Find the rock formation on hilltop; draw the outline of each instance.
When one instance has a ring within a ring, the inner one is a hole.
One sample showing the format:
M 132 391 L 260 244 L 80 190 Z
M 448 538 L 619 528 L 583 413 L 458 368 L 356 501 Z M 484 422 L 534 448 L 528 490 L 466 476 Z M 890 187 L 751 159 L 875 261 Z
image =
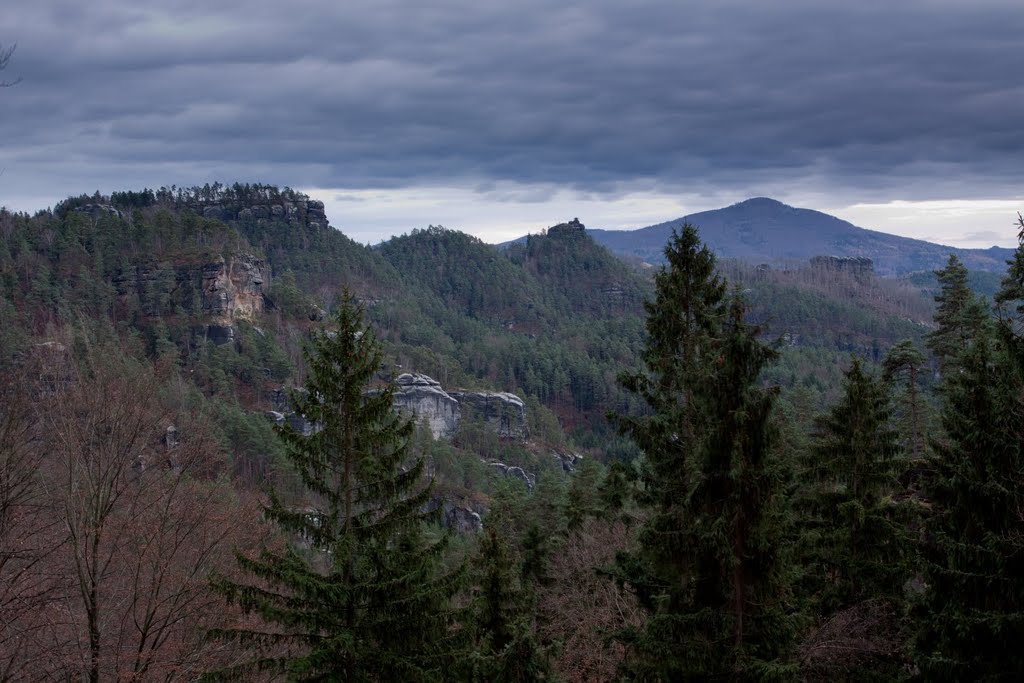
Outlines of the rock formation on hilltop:
M 263 223 L 274 221 L 282 221 L 293 224 L 304 224 L 313 229 L 321 229 L 329 226 L 323 202 L 311 199 L 303 194 L 294 192 L 275 199 L 237 200 L 226 198 L 208 201 L 198 200 L 191 203 L 191 207 L 205 218 L 230 222 L 235 221 Z
M 548 228 L 547 233 L 548 237 L 571 239 L 581 237 L 585 234 L 585 226 L 580 222 L 578 218 L 574 218 L 573 220 L 566 223 L 562 223 Z

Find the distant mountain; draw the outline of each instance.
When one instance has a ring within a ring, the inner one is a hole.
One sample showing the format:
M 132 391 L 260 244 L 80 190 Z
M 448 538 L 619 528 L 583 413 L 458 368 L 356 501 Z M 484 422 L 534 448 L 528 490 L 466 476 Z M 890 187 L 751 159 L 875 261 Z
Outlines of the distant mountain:
M 792 207 L 770 198 L 754 198 L 725 208 L 698 213 L 637 230 L 587 230 L 593 239 L 619 255 L 636 257 L 651 263 L 661 263 L 663 249 L 673 229 L 686 221 L 699 227 L 701 237 L 719 256 L 757 263 L 780 263 L 788 261 L 805 261 L 814 256 L 825 255 L 871 258 L 879 275 L 895 275 L 943 267 L 950 253 L 956 253 L 970 270 L 1003 271 L 1014 250 L 996 247 L 985 249 L 961 249 L 865 229 L 819 211 Z

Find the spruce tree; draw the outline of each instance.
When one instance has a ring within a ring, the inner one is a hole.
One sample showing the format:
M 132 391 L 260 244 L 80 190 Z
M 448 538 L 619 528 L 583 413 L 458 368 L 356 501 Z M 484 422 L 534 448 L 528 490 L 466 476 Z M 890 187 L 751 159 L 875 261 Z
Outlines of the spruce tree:
M 1018 224 L 1020 229 L 1018 235 L 1020 245 L 1015 252 L 1013 259 L 1008 262 L 1009 267 L 1006 275 L 1002 281 L 1000 291 L 996 294 L 995 301 L 999 308 L 1003 324 L 1013 336 L 1019 339 L 1024 332 L 1024 218 L 1018 213 Z M 1005 310 L 1007 303 L 1013 307 L 1011 313 Z
M 600 516 L 602 509 L 599 486 L 602 480 L 602 472 L 601 467 L 593 458 L 586 458 L 573 475 L 567 492 L 566 513 L 566 521 L 568 530 L 573 531 L 578 530 L 588 518 Z
M 475 654 L 463 679 L 483 683 L 522 683 L 549 680 L 551 676 L 550 661 L 545 651 L 537 642 L 533 627 L 535 608 L 535 598 L 527 586 L 523 585 L 506 541 L 492 528 L 488 528 L 481 537 L 478 557 L 474 564 L 475 594 L 473 602 Z
M 891 412 L 886 389 L 882 383 L 865 373 L 859 361 L 855 359 L 845 377 L 842 397 L 830 411 L 819 419 L 814 446 L 805 464 L 802 488 L 807 492 L 803 497 L 806 516 L 802 521 L 808 551 L 805 558 L 806 586 L 816 612 L 821 616 L 866 599 L 877 597 L 893 599 L 900 594 L 906 571 L 905 555 L 906 535 L 892 498 L 898 489 L 899 455 L 898 435 L 891 425 Z
M 917 662 L 925 680 L 1018 680 L 1024 664 L 1024 552 L 1024 342 L 1017 333 L 1012 317 L 995 326 L 985 325 L 972 332 L 972 341 L 960 360 L 959 372 L 947 379 L 942 417 L 945 439 L 935 442 L 926 492 L 931 506 L 923 545 L 925 590 L 917 611 L 921 624 L 916 642 Z M 1019 300 L 1024 282 L 1024 229 L 1021 241 L 998 299 L 1003 303 Z
M 264 625 L 257 628 L 240 628 L 212 634 L 253 647 L 255 657 L 242 665 L 208 674 L 210 680 L 247 679 L 262 670 L 296 681 L 423 681 L 443 679 L 451 632 L 447 602 L 457 587 L 457 574 L 441 575 L 438 560 L 445 541 L 429 542 L 423 524 L 431 487 L 423 482 L 424 460 L 410 458 L 407 448 L 414 424 L 397 416 L 392 409 L 393 384 L 372 392 L 366 389 L 381 365 L 380 349 L 352 296 L 346 292 L 333 319 L 336 331 L 315 333 L 305 356 L 308 372 L 305 392 L 292 394 L 296 413 L 316 427 L 308 437 L 286 425 L 278 431 L 290 463 L 305 488 L 305 501 L 287 501 L 273 491 L 263 513 L 292 539 L 283 550 L 264 549 L 257 557 L 238 556 L 240 568 L 252 578 L 242 583 L 219 577 L 214 587 Z
M 955 366 L 960 354 L 964 352 L 969 344 L 976 321 L 976 306 L 972 306 L 976 298 L 968 285 L 968 271 L 955 254 L 951 254 L 945 268 L 934 271 L 941 289 L 934 297 L 937 307 L 934 316 L 935 329 L 927 335 L 927 346 L 938 361 L 941 374 L 946 377 Z
M 904 383 L 907 411 L 904 415 L 910 427 L 910 446 L 911 456 L 916 460 L 920 453 L 922 408 L 919 396 L 918 378 L 925 359 L 912 340 L 907 339 L 899 342 L 890 349 L 883 360 L 884 380 L 893 385 L 900 382 Z
M 615 572 L 620 580 L 632 587 L 649 616 L 642 629 L 622 636 L 628 647 L 626 673 L 637 681 L 703 680 L 768 680 L 793 674 L 781 661 L 793 637 L 794 620 L 785 607 L 789 596 L 788 523 L 783 492 L 788 477 L 774 443 L 776 433 L 772 417 L 777 392 L 760 386 L 759 375 L 776 354 L 758 339 L 758 330 L 744 322 L 744 305 L 737 294 L 726 301 L 724 284 L 715 273 L 715 259 L 688 225 L 666 247 L 668 266 L 656 276 L 657 299 L 648 306 L 648 341 L 643 354 L 647 372 L 624 377 L 624 386 L 640 394 L 650 406 L 651 415 L 615 419 L 623 433 L 634 438 L 644 451 L 641 503 L 649 509 L 635 552 L 619 555 Z

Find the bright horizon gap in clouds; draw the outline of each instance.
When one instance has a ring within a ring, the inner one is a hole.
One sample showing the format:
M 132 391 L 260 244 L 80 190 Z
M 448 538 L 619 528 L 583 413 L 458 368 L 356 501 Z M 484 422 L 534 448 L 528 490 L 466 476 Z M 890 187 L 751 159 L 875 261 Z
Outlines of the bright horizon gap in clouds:
M 222 182 L 263 182 L 302 188 L 325 188 L 335 226 L 370 243 L 434 222 L 499 241 L 577 216 L 593 228 L 641 227 L 760 195 L 838 215 L 860 226 L 961 246 L 1013 244 L 1024 136 L 1018 113 L 1022 90 L 1017 50 L 1024 27 L 1020 1 L 816 3 L 805 0 L 654 3 L 457 0 L 426 5 L 405 0 L 363 4 L 302 0 L 301 5 L 230 0 L 215 3 L 175 0 L 145 6 L 128 1 L 8 0 L 0 45 L 18 44 L 4 76 L 23 80 L 2 92 L 0 204 L 29 212 L 82 192 Z
M 1016 247 L 1018 227 L 1016 221 L 1018 211 L 1024 212 L 1024 195 L 1006 199 L 967 199 L 837 203 L 830 195 L 771 192 L 669 193 L 650 190 L 632 190 L 609 195 L 583 192 L 564 188 L 534 187 L 513 183 L 500 183 L 486 189 L 448 186 L 425 186 L 401 188 L 355 188 L 295 187 L 324 203 L 330 224 L 357 242 L 374 244 L 433 224 L 468 233 L 496 245 L 577 217 L 589 228 L 617 230 L 638 229 L 705 211 L 717 209 L 757 196 L 767 196 L 793 206 L 820 211 L 847 221 L 859 227 L 961 248 Z M 10 210 L 32 213 L 53 205 L 64 197 L 21 196 L 14 203 L 0 198 L 0 205 Z M 113 190 L 142 188 L 131 186 L 102 189 L 104 195 Z
M 561 189 L 502 187 L 483 192 L 451 187 L 424 187 L 395 189 L 302 188 L 305 193 L 324 202 L 330 224 L 360 243 L 375 243 L 434 224 L 471 234 L 489 243 L 502 243 L 577 217 L 589 228 L 620 230 L 637 229 L 705 211 L 722 208 L 758 195 L 729 193 L 718 195 L 673 195 L 650 191 L 628 192 L 609 197 Z M 821 201 L 766 195 L 790 205 L 834 215 L 859 227 L 961 248 L 1017 247 L 1016 213 L 1024 210 L 1024 196 L 1012 199 L 897 200 L 877 203 L 859 202 L 846 205 L 823 205 Z M 530 196 L 544 199 L 529 201 Z

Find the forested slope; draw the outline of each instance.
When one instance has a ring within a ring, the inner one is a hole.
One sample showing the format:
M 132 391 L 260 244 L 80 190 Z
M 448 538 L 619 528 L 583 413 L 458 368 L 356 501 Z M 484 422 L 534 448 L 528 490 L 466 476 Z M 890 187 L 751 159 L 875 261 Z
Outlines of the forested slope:
M 310 335 L 344 313 L 347 329 L 358 329 L 362 315 L 382 354 L 364 389 L 375 397 L 399 374 L 394 403 L 428 420 L 394 446 L 434 481 L 428 493 L 406 488 L 431 522 L 427 538 L 441 562 L 429 574 L 473 577 L 456 600 L 516 615 L 499 633 L 533 673 L 555 670 L 567 680 L 609 680 L 622 665 L 637 673 L 660 665 L 638 638 L 655 602 L 646 602 L 647 579 L 668 580 L 647 560 L 661 556 L 645 524 L 674 519 L 675 484 L 653 480 L 652 463 L 670 474 L 679 431 L 705 423 L 716 440 L 697 443 L 714 486 L 731 486 L 723 454 L 744 452 L 743 429 L 767 450 L 748 453 L 749 483 L 784 505 L 750 527 L 729 532 L 758 538 L 790 534 L 803 518 L 809 531 L 838 526 L 826 501 L 847 466 L 821 470 L 832 443 L 860 442 L 841 413 L 869 401 L 883 437 L 876 453 L 884 469 L 859 502 L 876 524 L 912 525 L 892 503 L 920 512 L 929 474 L 950 451 L 947 433 L 967 444 L 970 428 L 943 407 L 943 380 L 969 404 L 969 375 L 950 380 L 962 335 L 950 333 L 951 315 L 992 347 L 976 346 L 970 372 L 988 374 L 987 352 L 1010 364 L 984 303 L 975 301 L 952 263 L 927 293 L 914 283 L 878 277 L 868 259 L 819 258 L 772 267 L 701 257 L 710 273 L 723 278 L 721 293 L 710 296 L 703 328 L 683 315 L 688 337 L 667 330 L 652 347 L 652 315 L 669 322 L 681 301 L 666 272 L 624 263 L 592 239 L 578 221 L 560 224 L 500 251 L 460 232 L 430 227 L 366 248 L 330 227 L 319 203 L 286 188 L 220 185 L 77 197 L 34 215 L 0 213 L 0 370 L 12 391 L 0 416 L 0 447 L 55 520 L 76 510 L 75 489 L 52 485 L 79 477 L 77 452 L 116 465 L 110 486 L 129 487 L 143 476 L 153 492 L 115 504 L 116 526 L 129 534 L 132 510 L 169 500 L 167 534 L 182 520 L 173 505 L 194 505 L 216 519 L 249 514 L 269 482 L 284 502 L 276 513 L 316 536 L 309 485 L 279 433 L 295 429 L 292 446 L 318 433 L 317 420 L 295 413 L 295 406 L 316 404 L 301 390 L 313 372 L 324 382 L 331 376 L 309 346 Z M 133 562 L 152 562 L 156 548 L 110 546 L 120 564 L 95 577 L 107 620 L 88 624 L 92 598 L 69 583 L 74 557 L 32 545 L 31 564 L 6 564 L 18 623 L 61 640 L 52 675 L 79 671 L 74 631 L 30 620 L 40 606 L 63 600 L 97 635 L 97 658 L 81 665 L 121 674 L 126 655 L 113 653 L 105 638 L 134 639 L 111 625 L 131 623 L 122 609 L 145 591 L 123 578 Z M 790 635 L 748 653 L 774 672 L 834 671 L 835 661 L 823 655 L 846 619 L 860 619 L 891 641 L 909 642 L 893 605 L 858 587 L 843 587 L 841 604 L 820 583 L 779 574 L 768 583 L 802 598 L 773 603 L 771 621 Z M 180 555 L 181 589 L 215 605 L 202 576 L 233 573 L 229 544 L 255 549 L 254 533 L 287 545 L 279 529 L 230 527 L 203 558 Z M 176 648 L 137 666 L 210 668 L 230 663 L 196 629 L 219 628 L 238 616 L 230 610 L 207 620 L 201 609 L 193 627 L 167 631 Z M 790 538 L 793 556 L 768 558 L 781 571 L 819 572 L 825 554 L 820 537 Z M 124 449 L 93 452 L 92 432 L 114 434 L 121 414 L 140 421 L 137 439 Z M 18 513 L 27 526 L 6 527 L 56 548 L 77 548 L 35 513 Z M 480 666 L 506 667 L 511 650 L 493 650 L 492 636 L 466 634 Z M 886 650 L 869 632 L 865 657 L 902 671 L 909 649 Z M 19 592 L 36 565 L 64 578 L 28 600 Z M 690 367 L 655 391 L 657 376 L 683 357 L 665 350 L 689 338 Z M 715 498 L 694 484 L 691 512 L 713 522 Z M 676 413 L 686 382 L 706 413 Z M 929 572 L 947 580 L 948 560 L 934 547 Z M 942 648 L 951 635 L 935 629 L 922 636 L 922 647 Z M 718 542 L 696 524 L 687 531 L 702 549 Z M 688 230 L 688 243 L 675 257 L 691 259 L 699 239 Z M 44 654 L 30 647 L 10 661 L 40 662 Z M 619 562 L 619 584 L 593 573 Z M 725 650 L 706 660 L 715 668 L 734 666 Z M 501 576 L 506 588 L 489 595 L 480 583 Z M 721 633 L 732 628 L 724 612 L 713 620 Z M 463 533 L 437 544 L 445 528 Z M 1015 457 L 1007 441 L 996 441 L 1008 459 Z M 732 589 L 716 583 L 717 601 Z M 618 633 L 610 645 L 599 633 Z

